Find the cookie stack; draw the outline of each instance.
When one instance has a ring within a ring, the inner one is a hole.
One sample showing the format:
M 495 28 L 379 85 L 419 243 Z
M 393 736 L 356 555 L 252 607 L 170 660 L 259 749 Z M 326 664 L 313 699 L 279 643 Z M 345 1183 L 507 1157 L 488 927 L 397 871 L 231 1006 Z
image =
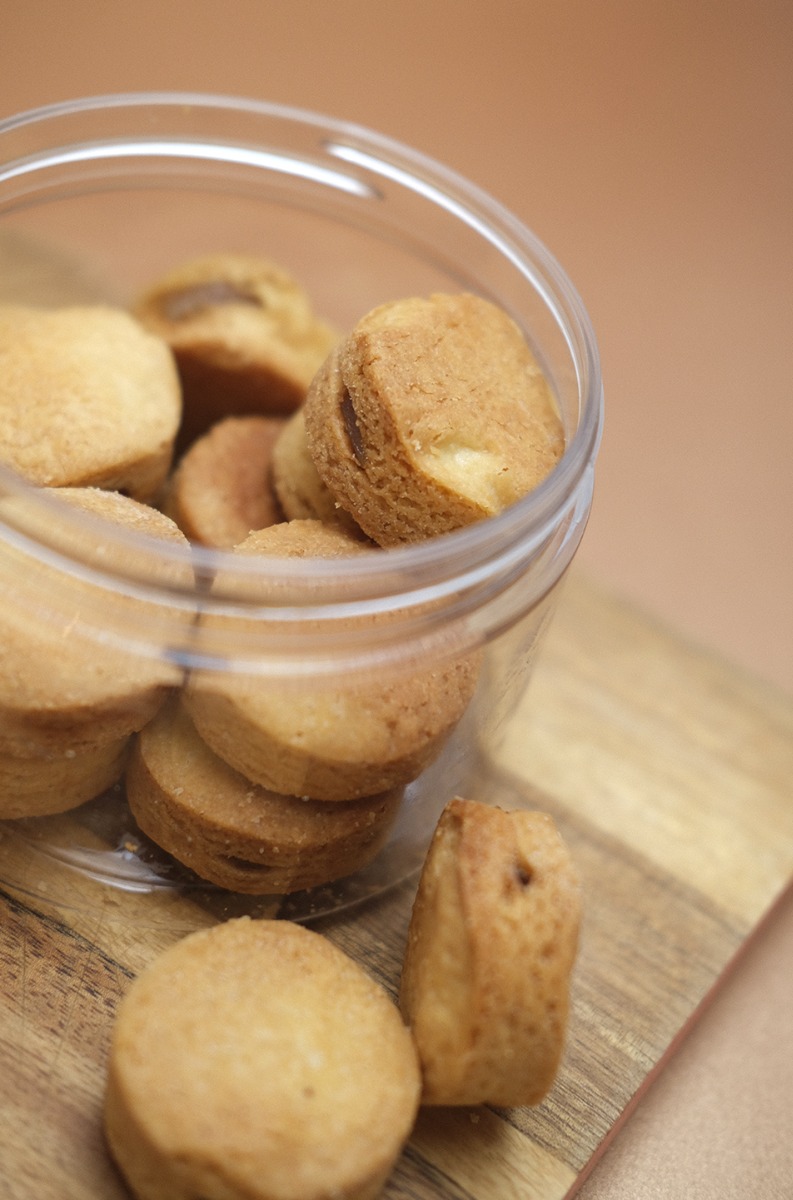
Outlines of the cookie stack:
M 0 818 L 35 817 L 75 808 L 123 778 L 130 808 L 143 831 L 176 860 L 220 888 L 256 895 L 313 888 L 353 873 L 372 860 L 387 836 L 409 786 L 441 753 L 477 691 L 483 649 L 450 632 L 444 643 L 402 645 L 390 610 L 336 614 L 333 636 L 394 649 L 360 670 L 224 670 L 188 655 L 137 653 L 135 635 L 153 615 L 146 587 L 114 592 L 112 620 L 98 620 L 102 571 L 124 573 L 127 537 L 177 548 L 162 556 L 162 582 L 178 598 L 184 644 L 276 643 L 291 625 L 261 598 L 261 586 L 303 606 L 300 634 L 325 637 L 298 560 L 351 566 L 494 516 L 539 485 L 563 454 L 564 434 L 550 389 L 520 331 L 501 309 L 473 295 L 436 295 L 383 304 L 341 338 L 315 316 L 303 290 L 279 268 L 256 259 L 221 254 L 185 264 L 155 283 L 128 313 L 109 308 L 0 308 L 0 460 L 37 489 L 0 500 L 0 518 L 16 533 L 0 548 Z M 421 875 L 404 953 L 399 1006 L 331 941 L 288 922 L 235 919 L 189 936 L 165 953 L 134 983 L 120 1010 L 110 1054 L 104 1121 L 110 1150 L 136 1197 L 217 1196 L 263 1200 L 374 1200 L 407 1140 L 420 1105 L 535 1104 L 546 1094 L 559 1070 L 580 912 L 579 881 L 551 818 L 457 798 L 443 810 Z M 31 557 L 22 549 L 31 494 L 69 534 L 63 515 L 76 510 L 92 553 L 65 568 L 56 553 Z M 225 550 L 225 555 L 191 557 L 191 543 Z
M 391 302 L 372 311 L 342 338 L 314 314 L 308 295 L 288 274 L 267 261 L 239 255 L 211 255 L 182 265 L 149 287 L 128 313 L 104 307 L 43 311 L 6 306 L 0 313 L 0 459 L 31 481 L 106 520 L 135 525 L 147 534 L 231 551 L 226 563 L 251 559 L 352 559 L 435 537 L 495 514 L 537 486 L 563 453 L 564 434 L 549 387 L 516 324 L 498 307 L 474 295 L 442 295 Z M 439 755 L 475 693 L 482 651 L 458 642 L 432 654 L 408 649 L 369 672 L 320 672 L 295 678 L 202 666 L 184 675 L 173 663 L 138 658 L 107 640 L 89 646 L 79 635 L 80 615 L 56 628 L 14 602 L 15 550 L 0 561 L 0 640 L 9 647 L 0 667 L 0 815 L 27 816 L 66 810 L 125 776 L 128 803 L 143 832 L 184 865 L 218 887 L 253 893 L 288 892 L 336 880 L 372 860 L 393 823 L 404 789 Z M 266 615 L 232 616 L 210 602 L 190 614 L 200 635 L 278 636 Z M 388 640 L 390 616 L 351 616 L 333 629 L 356 638 Z M 237 587 L 222 567 L 212 572 L 209 600 Z
M 125 312 L 106 307 L 77 307 L 47 312 L 19 305 L 0 307 L 0 459 L 47 494 L 95 519 L 186 545 L 186 540 L 175 524 L 149 505 L 166 478 L 181 411 L 180 383 L 168 348 Z M 65 613 L 59 612 L 60 625 L 46 619 L 48 598 L 59 589 L 59 570 L 43 561 L 33 564 L 9 541 L 0 553 L 0 816 L 42 815 L 74 807 L 106 789 L 122 775 L 132 735 L 152 717 L 166 691 L 180 681 L 172 666 L 161 661 L 145 661 L 113 645 L 98 652 L 80 636 L 81 612 L 93 602 L 90 582 L 74 582 Z M 2 516 L 10 520 L 22 501 L 5 499 Z M 21 581 L 29 598 L 34 587 L 38 603 L 20 603 Z M 135 600 L 122 600 L 134 622 Z
M 122 777 L 133 735 L 151 720 L 168 694 L 182 683 L 182 670 L 164 659 L 138 655 L 117 640 L 98 645 L 82 627 L 98 597 L 90 579 L 71 579 L 67 602 L 63 599 L 59 569 L 43 561 L 31 568 L 20 550 L 5 545 L 0 556 L 0 816 L 7 818 L 45 815 L 72 809 L 102 792 Z M 93 488 L 44 489 L 45 494 L 92 519 L 188 549 L 186 539 L 172 521 L 152 508 L 121 494 Z M 130 595 L 119 598 L 115 617 L 131 629 L 146 617 L 146 603 Z M 20 574 L 34 571 L 37 604 L 19 604 Z M 174 583 L 189 587 L 193 576 L 188 562 L 169 571 Z M 50 595 L 57 595 L 57 615 L 47 612 Z M 4 501 L 1 512 L 8 518 L 13 514 L 14 502 Z

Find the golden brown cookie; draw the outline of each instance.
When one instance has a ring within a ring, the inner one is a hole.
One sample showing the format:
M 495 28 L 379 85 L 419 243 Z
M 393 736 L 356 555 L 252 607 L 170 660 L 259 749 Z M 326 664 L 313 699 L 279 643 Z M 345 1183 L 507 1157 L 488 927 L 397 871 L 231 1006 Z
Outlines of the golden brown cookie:
M 229 253 L 203 256 L 180 265 L 153 284 L 133 307 L 140 321 L 170 345 L 178 363 L 184 395 L 184 418 L 179 445 L 187 444 L 221 418 L 230 415 L 292 413 L 301 403 L 311 378 L 334 343 L 335 334 L 314 312 L 305 290 L 285 270 L 259 257 Z
M 239 918 L 187 936 L 162 954 L 133 982 L 119 1009 L 112 1037 L 103 1122 L 110 1151 L 138 1200 L 372 1200 L 379 1195 L 413 1126 L 421 1082 L 412 1041 L 387 993 L 329 939 L 290 922 Z
M 250 416 L 246 417 L 230 417 L 220 421 L 190 446 L 182 457 L 169 481 L 162 510 L 172 518 L 190 540 L 209 546 L 229 548 L 242 541 L 250 532 L 281 521 L 283 517 L 273 486 L 271 470 L 274 448 L 285 423 L 283 418 Z
M 373 540 L 384 546 L 416 541 L 451 531 L 496 514 L 534 489 L 556 465 L 564 449 L 564 431 L 548 384 L 518 327 L 501 309 L 480 297 L 465 294 L 406 299 L 383 305 L 365 316 L 327 359 L 310 385 L 305 404 L 306 437 L 317 471 L 335 498 Z
M 130 738 L 125 737 L 84 750 L 74 751 L 66 749 L 56 756 L 19 757 L 0 752 L 0 820 L 56 814 L 68 811 L 101 794 L 121 778 L 126 763 Z
M 133 816 L 148 837 L 201 877 L 221 887 L 249 894 L 281 894 L 323 885 L 358 870 L 372 860 L 380 848 L 397 813 L 402 796 L 399 791 L 360 801 L 329 804 L 279 795 L 252 784 L 217 757 L 199 737 L 183 707 L 174 699 L 138 734 L 126 777 L 126 793 Z
M 557 1074 L 567 1025 L 570 976 L 576 954 L 581 903 L 578 879 L 567 850 L 549 815 L 538 812 L 503 810 L 456 797 L 442 813 L 423 868 L 410 925 L 400 991 L 400 1006 L 416 1040 L 423 1073 L 422 1103 L 429 1105 L 534 1105 L 544 1097 Z
M 183 669 L 170 659 L 142 654 L 134 643 L 137 633 L 152 634 L 158 616 L 146 600 L 133 594 L 108 593 L 87 575 L 61 573 L 44 558 L 35 562 L 9 542 L 0 549 L 0 752 L 23 757 L 79 752 L 128 736 L 149 721 L 172 688 L 182 683 Z M 93 563 L 103 569 L 124 565 L 131 557 L 131 547 L 101 538 L 101 531 L 132 532 L 188 550 L 188 542 L 172 521 L 152 508 L 120 494 L 93 489 L 46 489 L 41 495 L 51 498 L 53 527 L 59 514 L 78 510 L 93 522 L 73 531 L 73 543 L 65 540 L 66 547 L 93 556 Z M 188 558 L 173 563 L 163 562 L 161 582 L 190 589 L 194 577 Z M 27 512 L 25 498 L 1 501 L 4 519 L 22 520 Z M 194 615 L 188 604 L 173 620 L 184 622 L 186 638 Z M 24 578 L 25 602 L 20 604 L 20 578 Z M 90 631 L 98 627 L 108 636 L 99 639 Z
M 274 447 L 272 466 L 273 484 L 283 512 L 288 520 L 315 519 L 329 523 L 339 523 L 352 532 L 364 536 L 352 518 L 339 504 L 320 478 L 308 449 L 305 430 L 305 415 L 302 407 L 287 422 Z
M 87 306 L 48 310 L 19 306 L 0 306 L 0 459 L 33 483 L 45 486 L 94 486 L 120 490 L 142 501 L 155 497 L 169 469 L 181 411 L 181 394 L 174 360 L 164 341 L 148 332 L 127 313 L 110 307 Z
M 250 674 L 224 675 L 205 670 L 192 672 L 183 699 L 200 735 L 217 754 L 246 777 L 275 792 L 328 801 L 345 801 L 373 795 L 406 785 L 434 760 L 468 705 L 476 684 L 479 662 L 478 653 L 434 659 L 418 648 L 413 662 L 395 667 L 382 665 L 368 674 L 315 674 L 311 679 L 271 679 Z M 369 549 L 338 526 L 327 526 L 317 521 L 294 521 L 257 532 L 238 547 L 238 553 L 320 557 L 381 552 Z M 363 619 L 351 617 L 345 632 L 354 632 Z M 202 614 L 201 625 L 225 619 Z

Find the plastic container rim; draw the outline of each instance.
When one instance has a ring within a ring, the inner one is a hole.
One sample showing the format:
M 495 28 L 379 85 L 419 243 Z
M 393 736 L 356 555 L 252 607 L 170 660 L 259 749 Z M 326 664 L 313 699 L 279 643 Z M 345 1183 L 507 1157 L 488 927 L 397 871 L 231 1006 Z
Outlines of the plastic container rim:
M 452 169 L 398 141 L 361 125 L 292 106 L 222 94 L 159 91 L 118 93 L 82 97 L 30 109 L 0 121 L 0 184 L 17 160 L 3 162 L 3 137 L 19 129 L 98 110 L 155 108 L 225 110 L 313 129 L 326 135 L 321 147 L 347 166 L 383 171 L 393 181 L 444 207 L 491 241 L 544 299 L 562 329 L 575 367 L 579 398 L 579 420 L 558 465 L 534 491 L 494 517 L 422 543 L 388 549 L 386 558 L 380 553 L 333 560 L 253 559 L 206 547 L 191 546 L 190 561 L 204 571 L 234 571 L 237 575 L 312 582 L 315 587 L 344 580 L 346 595 L 367 598 L 380 593 L 386 575 L 389 594 L 403 593 L 415 599 L 416 587 L 459 589 L 461 576 L 499 575 L 505 564 L 511 575 L 518 560 L 529 560 L 546 541 L 591 474 L 602 434 L 603 400 L 599 353 L 590 318 L 578 293 L 563 268 L 531 230 L 495 198 Z M 65 524 L 90 530 L 94 519 L 69 511 L 0 463 L 0 492 L 25 498 L 28 511 L 40 515 L 35 524 L 45 532 L 55 514 Z M 118 544 L 134 547 L 138 564 L 150 553 L 158 559 L 184 560 L 182 548 L 119 529 Z M 153 130 L 136 137 L 136 146 L 163 143 L 163 130 Z M 21 531 L 0 517 L 0 527 L 17 538 Z M 47 152 L 40 150 L 27 160 L 29 168 Z M 146 586 L 145 570 L 129 580 Z M 128 140 L 124 137 L 101 140 L 103 146 Z M 221 148 L 234 142 L 213 136 Z M 75 145 L 85 148 L 97 142 L 84 141 Z M 113 578 L 126 578 L 114 570 Z

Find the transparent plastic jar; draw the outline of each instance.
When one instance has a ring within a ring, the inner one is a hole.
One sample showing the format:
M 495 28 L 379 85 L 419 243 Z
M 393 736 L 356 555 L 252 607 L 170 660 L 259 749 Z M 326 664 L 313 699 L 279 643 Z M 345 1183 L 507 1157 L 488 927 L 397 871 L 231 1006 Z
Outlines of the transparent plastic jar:
M 439 811 L 453 794 L 488 800 L 500 795 L 493 753 L 521 698 L 560 583 L 581 539 L 590 509 L 602 416 L 601 378 L 595 337 L 581 301 L 562 269 L 526 227 L 475 186 L 420 154 L 354 125 L 264 103 L 203 95 L 153 94 L 89 98 L 28 113 L 0 123 L 0 239 L 7 252 L 39 264 L 4 283 L 1 299 L 43 304 L 100 300 L 125 306 L 157 276 L 193 255 L 231 250 L 261 255 L 281 264 L 305 286 L 318 312 L 342 331 L 381 301 L 439 291 L 472 290 L 503 306 L 520 325 L 553 387 L 564 425 L 567 448 L 558 466 L 538 488 L 501 515 L 421 544 L 338 560 L 249 559 L 196 546 L 189 551 L 97 523 L 0 467 L 0 610 L 68 640 L 79 662 L 114 652 L 160 666 L 167 686 L 178 690 L 187 677 L 255 678 L 285 699 L 315 695 L 329 701 L 354 680 L 368 687 L 440 671 L 460 659 L 476 661 L 476 684 L 457 723 L 402 792 L 391 831 L 372 862 L 342 879 L 290 895 L 222 895 L 141 835 L 129 813 L 122 783 L 74 810 L 0 822 L 0 878 L 20 889 L 68 904 L 88 903 L 98 890 L 162 902 L 187 895 L 227 912 L 276 913 L 299 919 L 335 910 L 384 891 L 419 868 Z M 224 579 L 220 593 L 205 586 L 214 575 Z

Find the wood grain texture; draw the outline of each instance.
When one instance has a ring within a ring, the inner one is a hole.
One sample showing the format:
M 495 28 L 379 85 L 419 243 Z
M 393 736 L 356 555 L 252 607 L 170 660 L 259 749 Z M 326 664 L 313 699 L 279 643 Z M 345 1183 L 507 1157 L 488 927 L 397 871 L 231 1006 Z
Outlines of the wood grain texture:
M 572 575 L 521 712 L 503 747 L 500 764 L 510 772 L 493 782 L 496 801 L 544 808 L 553 814 L 569 844 L 585 883 L 585 921 L 575 976 L 569 1039 L 561 1072 L 546 1102 L 534 1109 L 425 1110 L 385 1192 L 386 1200 L 561 1200 L 757 922 L 793 874 L 793 820 L 787 795 L 793 768 L 793 703 L 677 639 L 672 633 Z M 0 1193 L 9 1200 L 119 1200 L 126 1195 L 101 1143 L 100 1118 L 108 1039 L 117 1002 L 145 962 L 192 926 L 213 922 L 215 916 L 174 898 L 110 894 L 101 885 L 83 881 L 71 909 L 32 898 L 36 863 L 20 861 L 20 846 L 0 835 L 0 879 L 16 881 L 0 890 Z M 314 926 L 354 956 L 395 996 L 414 886 L 406 883 L 374 903 L 315 922 Z

